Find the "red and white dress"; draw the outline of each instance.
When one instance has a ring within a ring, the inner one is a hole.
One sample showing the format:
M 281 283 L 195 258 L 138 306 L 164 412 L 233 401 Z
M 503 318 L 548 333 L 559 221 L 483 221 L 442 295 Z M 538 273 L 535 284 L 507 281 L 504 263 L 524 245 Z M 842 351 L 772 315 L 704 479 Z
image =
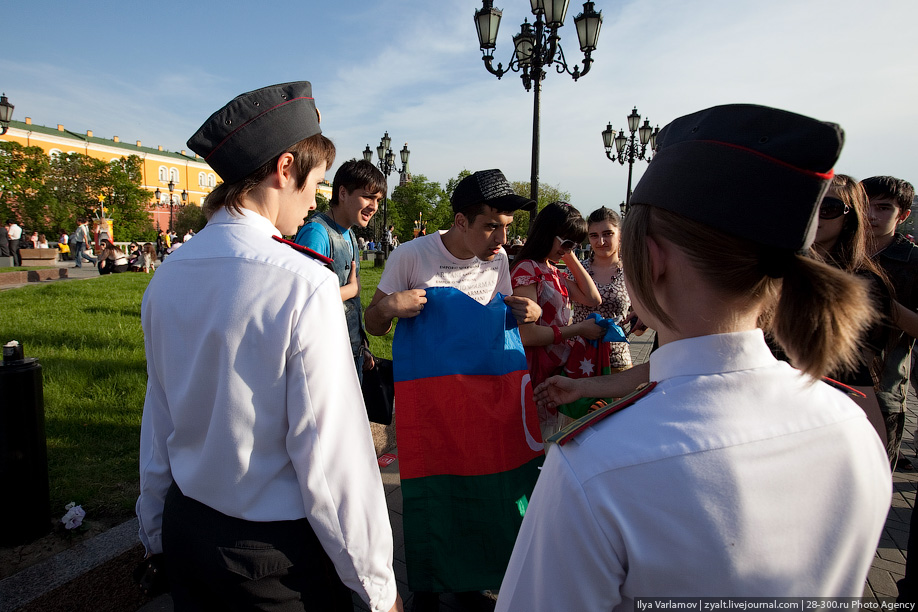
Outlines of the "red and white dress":
M 555 326 L 563 327 L 570 324 L 572 312 L 565 278 L 550 261 L 542 262 L 527 259 L 520 262 L 511 272 L 511 283 L 514 288 L 536 284 L 537 302 L 543 313 L 536 324 L 548 327 Z M 567 340 L 561 343 L 544 346 L 525 347 L 533 388 L 550 376 L 560 373 L 571 352 L 571 344 Z

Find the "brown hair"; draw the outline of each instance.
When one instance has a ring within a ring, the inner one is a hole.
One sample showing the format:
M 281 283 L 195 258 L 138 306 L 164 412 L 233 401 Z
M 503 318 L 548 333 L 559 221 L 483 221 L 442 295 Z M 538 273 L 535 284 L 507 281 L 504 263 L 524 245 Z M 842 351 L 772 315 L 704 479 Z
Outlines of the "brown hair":
M 882 275 L 878 267 L 868 256 L 868 246 L 873 240 L 873 234 L 867 230 L 867 215 L 868 199 L 863 186 L 850 176 L 836 173 L 831 184 L 839 198 L 848 207 L 849 212 L 844 215 L 843 226 L 836 242 L 826 255 L 825 260 L 832 265 L 848 272 L 870 271 L 878 275 Z
M 217 186 L 206 198 L 202 210 L 208 219 L 218 210 L 225 207 L 237 213 L 241 212 L 241 203 L 243 198 L 276 170 L 278 158 L 285 153 L 292 153 L 295 160 L 295 174 L 297 188 L 302 189 L 310 171 L 324 163 L 326 171 L 335 160 L 335 145 L 328 138 L 318 133 L 297 143 L 243 179 L 231 184 L 223 183 Z
M 860 279 L 819 261 L 793 253 L 782 253 L 724 233 L 675 213 L 647 205 L 637 205 L 627 212 L 622 233 L 622 256 L 624 271 L 635 298 L 666 325 L 676 327 L 655 297 L 646 238 L 666 239 L 686 253 L 697 270 L 703 274 L 715 289 L 751 308 L 760 308 L 760 322 L 787 353 L 797 367 L 814 377 L 820 377 L 829 372 L 852 368 L 859 362 L 859 348 L 862 334 L 873 317 L 867 284 Z M 783 278 L 772 278 L 765 273 L 770 258 L 782 260 Z

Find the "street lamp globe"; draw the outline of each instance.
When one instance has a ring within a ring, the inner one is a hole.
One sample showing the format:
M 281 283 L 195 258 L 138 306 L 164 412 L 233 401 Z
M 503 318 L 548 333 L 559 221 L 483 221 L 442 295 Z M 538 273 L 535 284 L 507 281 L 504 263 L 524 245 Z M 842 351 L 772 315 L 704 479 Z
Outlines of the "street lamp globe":
M 607 153 L 611 153 L 616 132 L 609 122 L 606 129 L 602 131 L 602 136 L 605 149 Z
M 639 140 L 642 145 L 647 145 L 651 137 L 653 130 L 649 124 L 649 120 L 645 119 L 644 123 L 639 129 Z
M 516 56 L 520 66 L 526 67 L 531 65 L 533 57 L 533 51 L 535 43 L 535 37 L 531 25 L 525 20 L 521 27 L 521 32 L 512 38 L 514 45 Z
M 638 113 L 635 106 L 632 113 L 628 115 L 627 119 L 628 123 L 629 131 L 633 132 L 637 131 L 640 124 L 641 117 Z
M 600 30 L 602 23 L 602 14 L 595 11 L 593 2 L 589 1 L 584 3 L 584 11 L 574 19 L 580 45 L 581 51 L 587 53 L 594 51 L 597 47 Z
M 0 98 L 0 135 L 6 134 L 8 130 L 11 121 L 14 108 L 14 105 L 10 104 L 7 97 L 4 92 Z
M 562 26 L 565 19 L 569 4 L 569 0 L 530 0 L 534 16 L 543 13 L 546 24 L 549 28 L 558 28 Z
M 501 10 L 493 7 L 493 0 L 484 0 L 482 9 L 475 12 L 475 18 L 476 28 L 482 52 L 486 55 L 490 55 L 489 51 L 493 52 L 496 47 L 496 43 L 502 12 Z

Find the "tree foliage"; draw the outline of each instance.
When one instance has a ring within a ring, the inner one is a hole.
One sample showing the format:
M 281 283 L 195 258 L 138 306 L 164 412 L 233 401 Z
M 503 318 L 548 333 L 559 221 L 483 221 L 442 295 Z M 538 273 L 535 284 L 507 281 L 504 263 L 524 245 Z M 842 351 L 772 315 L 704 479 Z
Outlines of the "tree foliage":
M 395 226 L 394 232 L 402 243 L 414 237 L 416 228 L 420 225 L 424 226 L 429 233 L 439 229 L 447 229 L 451 224 L 452 216 L 444 213 L 444 209 L 449 209 L 449 201 L 445 191 L 441 187 L 439 183 L 428 180 L 425 175 L 415 175 L 410 182 L 395 188 L 388 203 L 389 207 L 386 222 Z M 382 218 L 379 218 L 380 228 L 382 228 Z
M 317 208 L 312 214 L 318 213 L 325 212 L 330 209 L 329 200 L 322 194 L 317 192 L 316 197 Z
M 207 220 L 202 208 L 193 204 L 178 207 L 174 220 L 174 232 L 181 238 L 191 229 L 196 233 L 200 232 L 206 224 Z
M 38 147 L 26 147 L 14 142 L 0 142 L 0 216 L 16 218 L 26 231 L 44 233 L 50 238 L 59 230 L 71 231 L 80 216 L 96 217 L 103 205 L 114 222 L 116 240 L 153 240 L 155 233 L 145 208 L 150 194 L 141 187 L 141 159 L 136 155 L 107 162 L 79 153 L 62 154 L 49 157 Z
M 560 189 L 560 186 L 552 186 L 539 182 L 537 208 L 533 212 L 533 216 L 544 207 L 552 202 L 563 201 L 570 202 L 571 194 Z M 517 211 L 514 215 L 514 220 L 508 231 L 509 240 L 518 235 L 523 237 L 528 235 L 530 213 L 526 211 Z M 516 194 L 529 198 L 531 194 L 531 181 L 511 181 L 511 187 Z
M 11 217 L 26 223 L 26 227 L 44 233 L 44 226 L 39 228 L 34 222 L 36 217 L 41 217 L 42 204 L 47 204 L 43 182 L 49 168 L 49 159 L 40 147 L 24 147 L 17 142 L 2 141 L 0 145 L 0 221 L 5 221 Z

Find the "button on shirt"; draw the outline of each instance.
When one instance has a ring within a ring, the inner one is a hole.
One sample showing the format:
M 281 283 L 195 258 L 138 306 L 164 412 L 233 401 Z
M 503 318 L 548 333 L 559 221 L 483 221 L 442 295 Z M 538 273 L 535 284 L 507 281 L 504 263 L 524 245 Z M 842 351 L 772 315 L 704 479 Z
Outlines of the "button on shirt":
M 860 408 L 842 393 L 805 376 L 771 355 L 759 330 L 686 339 L 664 345 L 650 356 L 650 377 L 659 383 L 646 398 L 580 433 L 563 447 L 551 447 L 527 512 L 500 593 L 497 611 L 632 610 L 635 597 L 692 596 L 860 596 L 890 504 L 891 482 L 885 450 Z
M 370 603 L 372 610 L 387 610 L 396 599 L 391 528 L 368 422 L 350 351 L 337 278 L 317 262 L 271 237 L 280 233 L 266 218 L 245 209 L 238 216 L 223 209 L 215 213 L 205 229 L 159 267 L 142 300 L 142 318 L 148 365 L 148 384 L 141 431 L 141 494 L 137 504 L 141 539 L 148 551 L 160 553 L 163 500 L 173 478 L 184 494 L 230 516 L 252 521 L 280 521 L 307 518 L 344 583 Z

